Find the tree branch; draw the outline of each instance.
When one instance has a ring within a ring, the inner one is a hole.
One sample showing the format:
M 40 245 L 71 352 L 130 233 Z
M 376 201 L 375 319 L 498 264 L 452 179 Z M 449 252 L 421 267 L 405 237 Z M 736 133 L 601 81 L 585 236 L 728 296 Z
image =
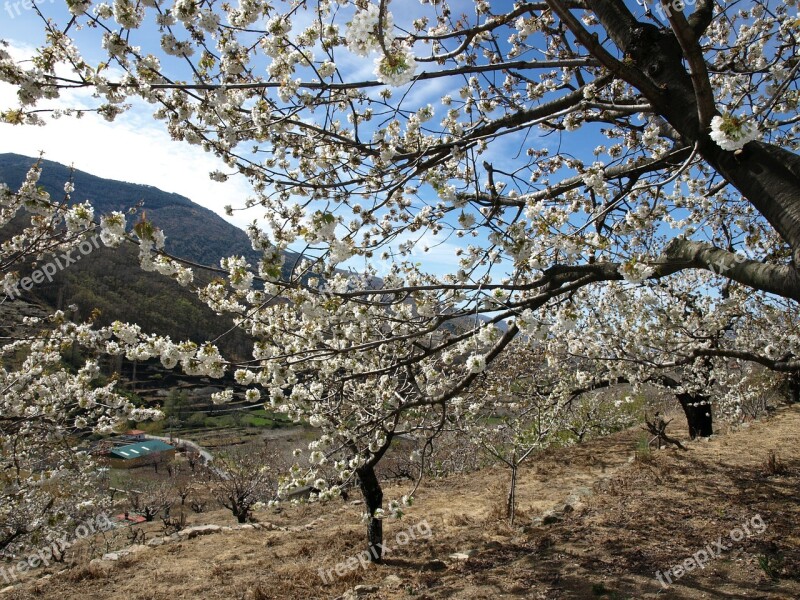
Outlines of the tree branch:
M 729 252 L 715 247 L 709 244 L 677 238 L 669 243 L 664 252 L 664 258 L 668 264 L 682 263 L 687 267 L 704 269 L 755 289 L 800 301 L 800 275 L 792 265 L 776 265 L 763 263 L 749 259 L 740 254 Z

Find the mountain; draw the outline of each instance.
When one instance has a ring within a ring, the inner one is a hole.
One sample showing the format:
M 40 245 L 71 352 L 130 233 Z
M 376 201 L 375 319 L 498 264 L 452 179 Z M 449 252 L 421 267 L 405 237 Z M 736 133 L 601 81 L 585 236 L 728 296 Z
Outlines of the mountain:
M 51 195 L 54 200 L 62 199 L 64 183 L 72 178 L 75 188 L 72 200 L 76 202 L 90 201 L 98 216 L 115 210 L 123 212 L 140 204 L 147 214 L 147 218 L 166 233 L 166 252 L 200 264 L 218 267 L 220 258 L 232 255 L 242 255 L 255 267 L 262 254 L 253 250 L 249 239 L 244 231 L 229 223 L 213 212 L 178 194 L 166 192 L 152 186 L 101 178 L 49 160 L 41 160 L 42 172 L 39 182 Z M 12 190 L 17 189 L 24 179 L 27 172 L 38 159 L 11 153 L 0 154 L 0 182 L 6 183 Z M 288 252 L 285 269 L 294 264 L 297 256 Z
M 174 340 L 215 341 L 225 355 L 243 358 L 248 357 L 251 340 L 240 330 L 231 331 L 232 323 L 229 316 L 219 316 L 198 299 L 195 294 L 168 277 L 143 271 L 139 266 L 136 247 L 124 244 L 116 249 L 99 246 L 67 268 L 59 269 L 52 280 L 34 285 L 30 291 L 21 294 L 22 300 L 56 309 L 64 309 L 73 303 L 79 307 L 76 317 L 87 319 L 94 313 L 98 325 L 106 325 L 116 320 L 138 323 L 144 331 L 170 336 Z M 154 187 L 100 178 L 75 170 L 72 174 L 76 192 L 73 196 L 78 202 L 90 200 L 98 215 L 114 210 L 125 210 L 141 201 L 149 219 L 166 231 L 168 252 L 197 263 L 218 266 L 220 258 L 232 254 L 242 254 L 254 265 L 260 256 L 252 250 L 247 235 L 212 212 L 179 195 L 165 192 Z M 14 154 L 0 154 L 0 181 L 17 190 L 35 159 Z M 56 199 L 63 197 L 63 187 L 72 172 L 67 166 L 44 160 L 40 184 Z M 0 230 L 0 240 L 8 239 L 20 231 L 26 220 L 19 216 Z M 196 285 L 203 285 L 219 275 L 203 269 L 194 269 Z M 21 278 L 30 274 L 32 265 L 24 265 L 19 269 Z

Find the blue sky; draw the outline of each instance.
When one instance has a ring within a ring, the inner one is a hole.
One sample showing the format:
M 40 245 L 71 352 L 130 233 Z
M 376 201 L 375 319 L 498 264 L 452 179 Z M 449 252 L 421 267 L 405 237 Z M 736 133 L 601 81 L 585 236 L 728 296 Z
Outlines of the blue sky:
M 49 119 L 45 127 L 0 125 L 0 152 L 12 152 L 32 156 L 45 152 L 45 158 L 66 164 L 97 176 L 150 185 L 183 195 L 215 212 L 233 224 L 242 227 L 261 216 L 262 211 L 256 208 L 237 212 L 231 217 L 226 216 L 223 206 L 241 207 L 250 192 L 250 186 L 244 178 L 237 175 L 222 183 L 209 180 L 208 173 L 214 170 L 230 171 L 221 160 L 197 147 L 171 140 L 161 124 L 151 117 L 152 106 L 134 101 L 134 108 L 110 123 L 91 113 L 78 120 L 73 118 Z M 10 43 L 9 51 L 16 58 L 26 58 L 32 55 L 35 47 L 44 41 L 44 32 L 41 19 L 32 8 L 21 0 L 0 0 L 0 38 Z M 451 272 L 456 262 L 454 255 L 455 246 L 440 240 L 428 239 L 425 245 L 432 247 L 431 251 L 423 256 L 421 250 L 417 259 L 424 262 L 430 271 L 440 273 Z M 77 46 L 86 59 L 97 62 L 103 58 L 95 32 L 74 31 L 78 41 Z M 66 108 L 94 105 L 87 93 L 64 92 L 61 98 L 47 106 Z M 62 27 L 69 19 L 63 0 L 45 0 L 37 3 L 47 16 L 53 16 Z M 418 86 L 411 101 L 424 103 L 435 101 L 443 95 L 434 83 Z M 4 109 L 16 106 L 15 91 L 11 85 L 0 83 L 0 108 Z M 158 33 L 152 30 L 137 42 L 144 46 L 148 43 L 158 49 Z M 354 61 L 349 67 L 371 79 L 371 59 L 366 67 Z M 90 43 L 80 43 L 85 32 L 93 38 Z M 80 200 L 80 189 L 74 195 Z
M 46 158 L 67 164 L 98 176 L 151 185 L 167 191 L 181 194 L 214 211 L 230 222 L 242 226 L 261 216 L 260 210 L 236 211 L 232 218 L 225 215 L 223 206 L 241 207 L 251 191 L 244 177 L 234 176 L 223 184 L 208 179 L 208 172 L 215 170 L 230 171 L 219 159 L 195 146 L 172 141 L 161 123 L 151 118 L 152 106 L 134 103 L 134 108 L 110 123 L 90 113 L 82 119 L 66 118 L 49 121 L 46 127 L 23 127 L 0 124 L 0 152 L 12 152 L 35 156 L 44 150 Z M 28 57 L 44 39 L 41 18 L 22 0 L 0 0 L 0 39 L 10 41 L 14 57 Z M 453 252 L 469 239 L 480 244 L 480 238 L 452 238 L 446 241 L 426 234 L 413 253 L 413 259 L 424 264 L 426 270 L 439 274 L 455 271 L 458 266 Z M 402 106 L 407 109 L 431 103 L 440 117 L 444 112 L 439 99 L 460 82 L 432 80 L 415 83 Z M 500 166 L 508 156 L 518 153 L 521 143 L 558 148 L 559 136 L 541 137 L 533 131 L 526 140 L 523 134 L 512 135 L 500 144 L 494 143 L 482 158 Z M 350 76 L 372 79 L 372 58 L 361 58 L 339 49 L 336 57 L 337 65 Z M 92 63 L 103 59 L 96 30 L 73 31 L 79 50 Z M 62 27 L 70 18 L 62 0 L 42 0 L 37 4 Z M 163 57 L 158 46 L 159 33 L 148 19 L 149 27 L 138 30 L 135 42 Z M 390 8 L 404 19 L 419 16 L 424 9 L 417 0 L 395 0 Z M 66 92 L 51 107 L 94 106 L 92 99 L 84 92 Z M 12 86 L 0 83 L 0 109 L 16 105 Z M 589 154 L 594 146 L 603 141 L 595 134 L 587 133 L 584 151 Z M 456 10 L 459 3 L 474 16 L 471 1 L 450 3 Z M 420 69 L 437 68 L 427 64 Z M 165 67 L 173 59 L 165 58 Z M 80 199 L 80 190 L 76 190 L 76 199 Z M 492 3 L 496 11 L 500 3 Z M 424 246 L 432 250 L 423 253 Z

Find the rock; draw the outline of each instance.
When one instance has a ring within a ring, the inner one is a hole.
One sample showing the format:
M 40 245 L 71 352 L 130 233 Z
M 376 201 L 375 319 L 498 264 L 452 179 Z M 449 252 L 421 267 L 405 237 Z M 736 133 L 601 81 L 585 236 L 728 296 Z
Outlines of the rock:
M 542 518 L 542 525 L 548 525 L 556 523 L 563 521 L 563 517 L 555 512 L 549 512 L 544 514 Z
M 138 544 L 128 547 L 125 551 L 130 554 L 141 552 L 149 549 L 148 545 Z
M 426 571 L 442 571 L 447 569 L 447 565 L 444 561 L 438 560 L 430 560 L 422 565 L 421 570 Z
M 395 575 L 388 575 L 383 581 L 383 586 L 393 588 L 401 586 L 402 584 L 402 580 L 399 576 Z
M 118 561 L 122 555 L 120 552 L 110 552 L 112 553 L 107 553 L 102 556 L 102 560 L 105 561 Z
M 353 588 L 353 591 L 357 596 L 364 595 L 376 592 L 379 590 L 379 587 L 374 585 L 358 585 Z
M 14 586 L 12 585 L 10 586 L 8 586 L 2 589 L 0 589 L 0 594 L 3 594 L 8 593 L 14 590 Z
M 165 542 L 164 538 L 157 537 L 148 541 L 147 544 L 148 546 L 153 547 L 159 546 L 164 544 Z
M 354 506 L 355 506 L 363 504 L 363 500 L 354 500 L 349 503 Z
M 573 512 L 575 510 L 573 506 L 569 503 L 565 503 L 559 510 L 560 513 L 567 514 Z
M 471 557 L 478 553 L 475 549 L 451 554 L 448 557 L 454 560 L 467 560 Z
M 254 528 L 252 524 L 243 524 L 239 526 L 240 531 L 241 530 L 253 530 Z

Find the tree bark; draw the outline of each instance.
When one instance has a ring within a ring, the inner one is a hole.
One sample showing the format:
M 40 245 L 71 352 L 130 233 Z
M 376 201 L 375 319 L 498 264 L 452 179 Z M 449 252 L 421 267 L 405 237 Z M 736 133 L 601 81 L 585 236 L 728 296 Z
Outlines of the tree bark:
M 516 490 L 518 466 L 516 460 L 516 456 L 514 456 L 511 468 L 511 479 L 509 492 L 507 500 L 506 515 L 509 520 L 511 526 L 513 527 L 515 519 L 516 505 Z
M 369 516 L 367 523 L 368 549 L 370 561 L 374 563 L 381 563 L 383 552 L 383 537 L 382 520 L 374 517 L 376 509 L 382 508 L 383 493 L 381 486 L 374 469 L 374 465 L 369 463 L 356 471 L 358 475 L 360 488 L 364 499 Z
M 683 62 L 689 58 L 672 30 L 658 28 L 650 24 L 637 21 L 621 0 L 587 0 L 588 7 L 594 11 L 611 38 L 622 52 L 632 60 L 635 69 L 611 69 L 641 91 L 652 105 L 689 144 L 697 143 L 700 155 L 748 200 L 792 249 L 795 269 L 800 265 L 800 156 L 777 146 L 753 141 L 738 152 L 725 151 L 709 137 L 708 123 L 701 123 L 698 114 L 698 84 L 687 71 Z M 693 25 L 698 29 L 705 21 L 701 9 Z M 583 28 L 578 22 L 567 23 L 572 29 Z M 589 46 L 593 54 L 601 53 L 602 49 Z M 573 31 L 578 37 L 585 31 Z
M 800 372 L 795 371 L 789 374 L 788 378 L 788 382 L 789 402 L 796 403 L 800 402 Z
M 686 416 L 689 430 L 690 438 L 694 439 L 698 437 L 707 437 L 713 435 L 713 422 L 712 411 L 709 399 L 703 395 L 684 393 L 675 394 L 680 403 Z

